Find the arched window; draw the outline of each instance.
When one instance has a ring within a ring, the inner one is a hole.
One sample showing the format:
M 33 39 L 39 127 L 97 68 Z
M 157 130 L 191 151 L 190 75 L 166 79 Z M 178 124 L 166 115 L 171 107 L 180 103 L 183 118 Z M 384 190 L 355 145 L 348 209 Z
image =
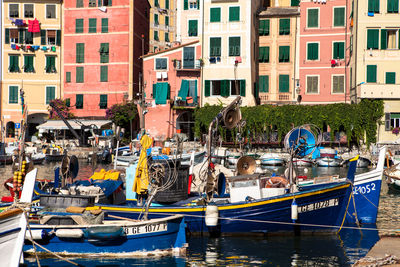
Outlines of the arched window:
M 15 123 L 11 121 L 9 121 L 8 123 L 7 121 L 6 128 L 6 137 L 13 137 L 11 138 L 15 137 Z

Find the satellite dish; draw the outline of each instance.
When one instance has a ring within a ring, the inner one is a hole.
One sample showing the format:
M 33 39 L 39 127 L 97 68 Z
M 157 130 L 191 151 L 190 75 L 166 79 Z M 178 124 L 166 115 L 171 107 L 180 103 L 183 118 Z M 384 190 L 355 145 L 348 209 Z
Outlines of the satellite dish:
M 284 145 L 286 149 L 296 157 L 304 157 L 314 152 L 320 142 L 321 133 L 318 127 L 314 125 L 304 125 L 294 128 L 285 136 Z
M 240 157 L 237 163 L 237 170 L 239 174 L 240 175 L 253 174 L 255 171 L 256 167 L 256 163 L 254 158 L 250 156 L 244 156 Z

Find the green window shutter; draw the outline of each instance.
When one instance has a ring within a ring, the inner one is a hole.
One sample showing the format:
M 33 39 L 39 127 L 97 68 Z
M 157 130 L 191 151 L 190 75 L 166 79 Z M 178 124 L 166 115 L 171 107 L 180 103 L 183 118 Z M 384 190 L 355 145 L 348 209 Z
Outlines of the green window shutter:
M 219 8 L 210 8 L 210 22 L 220 22 L 221 18 L 221 9 Z
M 154 6 L 158 7 L 159 5 L 159 1 L 158 0 L 154 0 Z
M 246 95 L 246 80 L 240 80 L 240 96 L 241 96 L 245 97 Z
M 259 91 L 262 92 L 269 92 L 269 76 L 267 75 L 262 75 L 264 76 L 259 76 Z
M 106 95 L 100 95 L 100 100 L 99 105 L 100 109 L 107 109 L 108 96 Z
M 159 40 L 158 35 L 158 31 L 154 31 L 153 34 L 154 32 L 154 40 L 158 41 Z
M 170 42 L 169 35 L 168 31 L 167 33 L 166 31 L 164 35 L 165 42 Z
M 381 49 L 383 50 L 387 49 L 387 30 L 385 29 L 381 29 Z
M 76 0 L 76 7 L 79 8 L 83 7 L 83 0 Z
M 211 82 L 210 80 L 205 80 L 205 84 L 204 89 L 205 87 L 204 93 L 205 97 L 209 97 L 210 96 L 210 92 Z
M 25 28 L 24 32 L 25 36 L 25 44 L 33 44 L 33 33 L 28 31 Z
M 258 57 L 259 62 L 264 62 L 264 47 L 259 47 L 259 59 Z
M 368 0 L 368 12 L 374 12 L 374 4 L 375 0 Z
M 399 0 L 391 0 L 394 1 L 393 10 L 394 13 L 399 13 Z
M 338 8 L 334 8 L 334 26 L 337 27 L 341 26 L 345 26 L 345 9 L 344 7 L 340 7 Z
M 83 100 L 83 95 L 81 94 L 77 94 L 76 97 L 76 101 L 75 105 L 76 109 L 82 109 L 83 107 L 84 102 L 83 104 L 83 102 L 84 98 Z
M 367 83 L 376 83 L 377 81 L 377 66 L 375 65 L 367 65 Z
M 18 86 L 9 86 L 9 104 L 17 104 L 18 102 Z
M 197 2 L 197 8 L 199 11 L 200 7 L 200 0 L 195 1 Z
M 24 35 L 25 29 L 20 29 L 18 30 L 19 32 L 19 43 L 22 44 L 24 43 Z
M 260 20 L 259 23 L 259 35 L 262 36 L 266 33 L 264 31 L 265 27 L 265 24 L 266 20 Z
M 184 0 L 184 10 L 188 10 L 188 0 Z
M 8 28 L 6 28 L 5 31 L 5 44 L 9 44 L 10 42 L 10 33 L 9 35 L 10 32 Z
M 154 83 L 152 87 L 152 93 L 153 99 L 156 99 L 157 89 L 156 83 Z
M 368 29 L 367 32 L 367 49 L 379 49 L 379 29 Z
M 395 79 L 396 73 L 394 72 L 386 72 L 386 84 L 394 84 L 396 83 Z
M 317 9 L 308 9 L 307 12 L 307 27 L 310 28 L 317 28 L 319 24 L 318 21 L 318 16 L 319 10 Z
M 83 83 L 84 81 L 84 67 L 76 67 L 76 83 Z
M 279 91 L 280 93 L 284 93 L 289 92 L 289 75 L 279 75 Z
M 46 89 L 46 104 L 49 104 L 51 100 L 55 99 L 55 87 L 51 86 L 47 86 Z
M 198 34 L 198 21 L 196 20 L 189 20 L 188 25 L 189 23 L 188 28 L 188 35 L 191 36 L 197 36 Z
M 97 31 L 97 19 L 95 18 L 89 18 L 89 33 L 96 33 Z
M 389 13 L 393 13 L 393 2 L 395 1 L 391 0 L 387 0 L 387 12 Z
M 76 19 L 75 22 L 76 26 L 75 33 L 83 33 L 84 25 L 84 20 L 82 19 Z
M 379 3 L 379 1 L 381 0 L 375 0 L 374 3 L 374 11 L 375 13 L 379 13 L 380 6 L 379 8 L 380 1 Z
M 33 55 L 24 55 L 24 71 L 27 72 L 34 72 Z
M 108 63 L 109 61 L 109 43 L 101 43 L 100 46 L 100 63 Z
M 102 28 L 101 32 L 104 33 L 108 33 L 108 18 L 102 18 Z
M 291 0 L 291 6 L 299 6 L 300 2 L 300 0 Z
M 157 25 L 159 24 L 158 18 L 158 14 L 154 14 L 154 24 Z
M 112 0 L 109 0 L 108 2 L 108 6 L 112 6 Z
M 57 46 L 61 46 L 61 30 L 57 30 L 56 33 L 56 44 Z
M 165 0 L 165 8 L 168 9 L 169 9 L 169 0 Z
M 46 30 L 40 30 L 41 40 L 41 45 L 45 45 L 47 44 L 46 35 Z
M 240 37 L 229 37 L 229 56 L 240 56 Z
M 229 7 L 229 21 L 240 21 L 240 7 Z
M 230 81 L 228 80 L 221 80 L 221 96 L 226 97 L 230 96 Z
M 76 63 L 84 63 L 84 43 L 77 43 L 76 46 Z
M 221 38 L 219 37 L 212 37 L 214 38 L 210 38 L 210 47 L 209 45 L 210 53 L 210 57 L 214 57 L 221 56 Z
M 279 49 L 279 62 L 289 62 L 290 56 L 290 47 L 288 46 L 280 46 Z
M 71 82 L 71 72 L 66 72 L 66 82 L 69 83 Z
M 265 26 L 264 31 L 265 31 L 265 35 L 268 36 L 270 32 L 270 20 L 266 20 L 265 22 Z
M 279 22 L 279 34 L 282 35 L 289 35 L 290 33 L 290 19 L 280 19 Z
M 333 50 L 333 58 L 336 59 L 344 59 L 344 42 L 336 42 L 332 45 L 334 45 Z
M 66 98 L 68 99 L 65 99 L 66 106 L 69 107 L 70 107 L 70 98 Z
M 269 63 L 270 57 L 270 47 L 265 47 L 265 58 L 264 62 Z
M 169 17 L 167 16 L 165 16 L 165 26 L 169 26 Z
M 108 80 L 108 66 L 101 66 L 100 69 L 100 81 L 103 82 L 107 82 Z

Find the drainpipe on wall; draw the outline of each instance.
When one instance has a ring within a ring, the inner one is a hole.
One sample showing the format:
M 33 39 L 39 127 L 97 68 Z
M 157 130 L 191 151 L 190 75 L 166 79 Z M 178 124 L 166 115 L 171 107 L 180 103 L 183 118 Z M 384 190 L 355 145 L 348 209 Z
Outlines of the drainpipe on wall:
M 64 42 L 63 33 L 63 20 L 64 14 L 63 1 L 61 0 L 60 3 L 60 7 L 62 10 L 62 14 L 60 17 L 60 26 L 61 42 L 61 46 L 59 50 L 59 55 L 60 61 L 59 59 L 60 65 L 60 76 L 59 93 L 59 97 L 62 98 L 63 77 L 63 71 L 64 73 L 63 66 L 65 64 L 61 64 L 62 62 L 63 46 Z
M 345 96 L 344 101 L 346 105 L 347 102 L 347 87 L 348 89 L 347 82 L 347 66 L 348 68 L 347 59 L 347 50 L 348 52 L 347 46 L 348 42 L 347 41 L 348 21 L 348 1 L 350 0 L 346 0 L 346 9 L 345 13 L 346 17 L 345 22 L 345 51 L 344 60 L 345 64 L 344 75 L 345 79 L 344 82 L 344 90 Z M 349 58 L 350 60 L 350 57 Z
M 204 102 L 204 88 L 203 74 L 205 62 L 204 57 L 204 25 L 205 27 L 204 18 L 204 2 L 206 1 L 201 1 L 202 7 L 202 31 L 201 50 L 201 57 L 203 60 L 203 65 L 201 68 L 201 78 L 200 76 L 201 83 L 199 87 L 200 89 L 201 95 L 199 103 L 200 107 L 202 107 Z
M 355 41 L 355 45 L 353 46 L 356 48 L 355 51 L 355 57 L 354 55 L 355 61 L 354 73 L 355 81 L 356 81 L 355 84 L 357 84 L 357 73 L 358 52 L 358 16 L 359 4 L 358 0 L 354 0 L 357 1 L 357 12 L 356 12 L 353 11 L 353 15 L 354 17 L 354 13 L 358 14 L 357 15 L 357 19 L 355 18 L 353 18 L 354 22 L 356 22 L 357 23 L 355 36 L 356 36 L 355 40 L 354 41 L 354 37 L 353 40 L 353 45 Z M 355 101 L 353 102 L 357 103 L 357 85 L 355 87 Z

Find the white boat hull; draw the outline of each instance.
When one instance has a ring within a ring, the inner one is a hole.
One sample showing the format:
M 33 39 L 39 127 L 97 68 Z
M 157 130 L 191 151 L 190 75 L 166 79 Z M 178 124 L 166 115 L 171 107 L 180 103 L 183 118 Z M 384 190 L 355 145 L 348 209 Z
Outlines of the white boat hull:
M 342 161 L 338 158 L 325 157 L 321 157 L 316 159 L 316 162 L 319 167 L 339 167 L 341 162 Z

